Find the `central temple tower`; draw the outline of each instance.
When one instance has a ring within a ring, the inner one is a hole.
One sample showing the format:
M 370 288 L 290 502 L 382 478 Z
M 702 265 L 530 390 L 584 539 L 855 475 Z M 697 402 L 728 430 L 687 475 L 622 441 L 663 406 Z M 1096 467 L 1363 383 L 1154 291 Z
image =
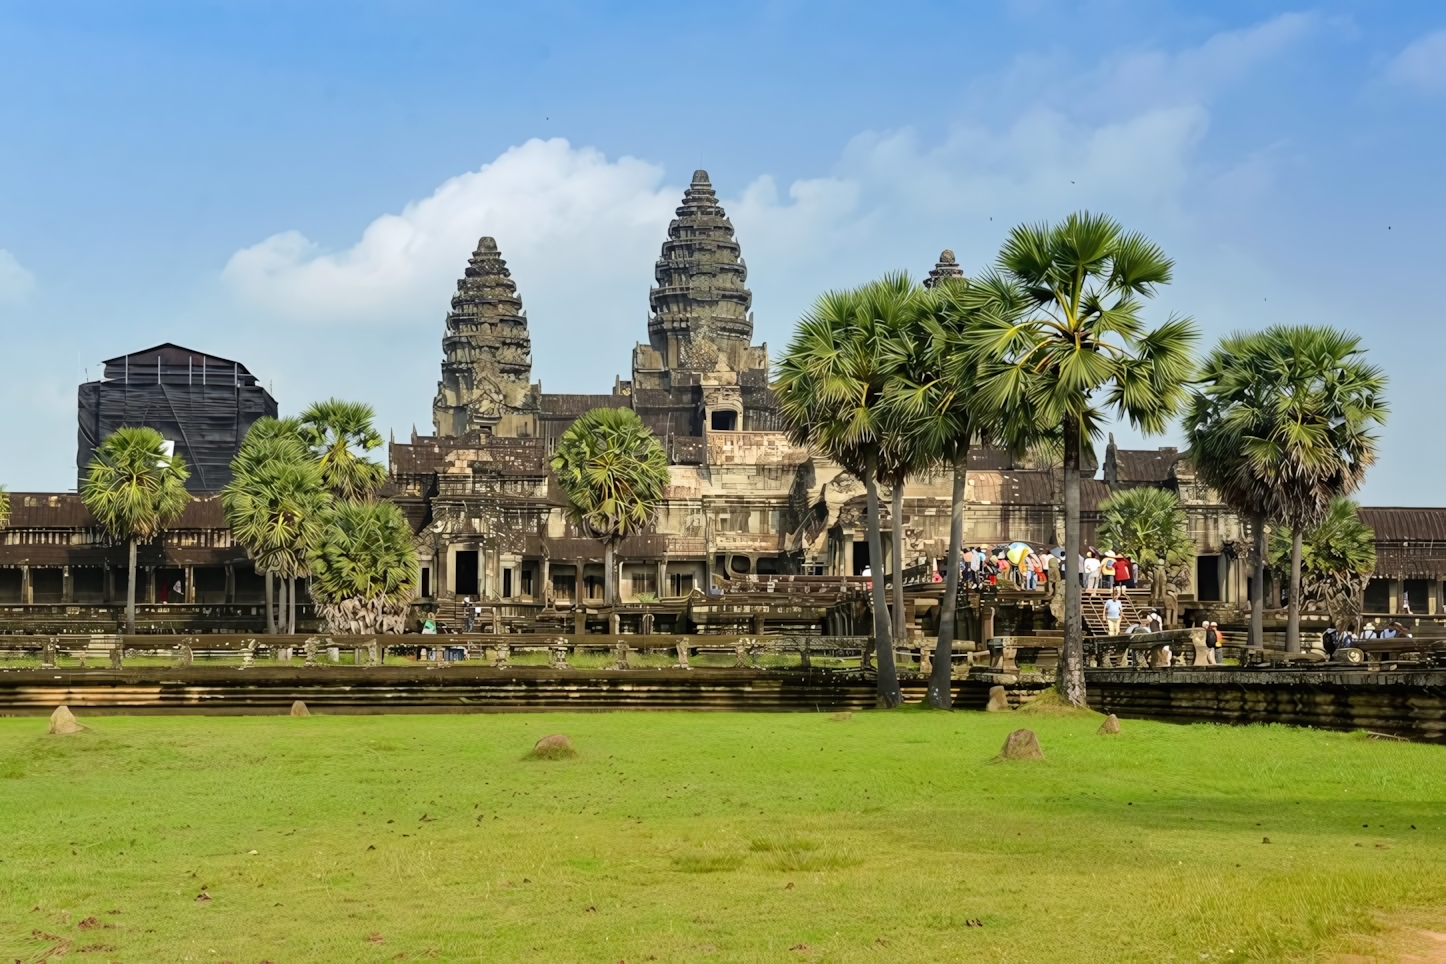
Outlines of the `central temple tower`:
M 656 286 L 649 291 L 648 344 L 638 344 L 634 351 L 631 390 L 635 393 L 634 408 L 661 434 L 698 436 L 707 431 L 735 431 L 747 428 L 771 428 L 772 404 L 767 391 L 767 346 L 752 346 L 751 292 L 746 285 L 747 271 L 732 224 L 719 203 L 706 171 L 697 170 L 685 192 L 655 266 Z

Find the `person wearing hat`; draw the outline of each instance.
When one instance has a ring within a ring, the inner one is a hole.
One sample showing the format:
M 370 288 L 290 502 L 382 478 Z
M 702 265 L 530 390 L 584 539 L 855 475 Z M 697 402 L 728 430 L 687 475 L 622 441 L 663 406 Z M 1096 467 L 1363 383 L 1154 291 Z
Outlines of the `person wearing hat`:
M 1361 639 L 1372 639 L 1377 638 L 1377 633 L 1374 621 L 1366 622 L 1361 634 Z
M 1114 590 L 1116 577 L 1116 554 L 1112 551 L 1107 551 L 1101 561 L 1100 574 L 1100 587 L 1106 590 Z

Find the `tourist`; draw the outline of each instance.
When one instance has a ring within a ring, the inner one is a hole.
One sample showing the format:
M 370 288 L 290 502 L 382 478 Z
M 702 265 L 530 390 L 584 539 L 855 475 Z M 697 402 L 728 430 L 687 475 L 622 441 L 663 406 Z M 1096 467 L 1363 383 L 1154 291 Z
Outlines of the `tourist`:
M 1126 556 L 1122 554 L 1115 559 L 1115 584 L 1125 589 L 1135 589 L 1135 572 L 1133 562 Z
M 1151 609 L 1146 609 L 1151 632 L 1158 633 L 1163 631 L 1163 621 L 1158 611 Z
M 1202 623 L 1205 630 L 1206 665 L 1220 665 L 1217 649 L 1219 638 L 1218 631 L 1214 628 L 1215 624 L 1208 620 Z
M 1328 659 L 1333 657 L 1340 644 L 1340 638 L 1339 633 L 1334 626 L 1328 626 L 1328 628 L 1323 632 L 1321 642 Z
M 1408 593 L 1403 590 L 1400 599 L 1400 611 L 1405 614 L 1412 614 Z
M 1107 636 L 1119 636 L 1123 611 L 1123 607 L 1118 590 L 1114 590 L 1104 605 L 1104 614 L 1107 627 Z
M 172 588 L 172 598 L 171 602 L 176 603 L 184 602 L 185 598 L 184 584 L 179 578 L 175 582 Z
M 1113 590 L 1115 586 L 1116 568 L 1116 557 L 1114 551 L 1107 551 L 1100 564 L 1100 587 L 1106 590 Z
M 1148 615 L 1142 612 L 1136 624 L 1132 624 L 1128 632 L 1129 635 L 1141 634 L 1153 632 Z
M 472 633 L 475 623 L 475 618 L 473 609 L 471 603 L 470 597 L 464 597 L 463 603 L 464 611 L 463 616 L 464 620 L 463 633 Z
M 421 634 L 430 634 L 435 635 L 437 632 L 437 627 L 435 622 L 430 614 L 423 621 L 421 629 Z
M 1381 628 L 1376 638 L 1385 639 L 1389 639 L 1397 637 L 1397 631 L 1395 625 L 1388 625 Z
M 1101 562 L 1095 555 L 1094 550 L 1088 550 L 1082 564 L 1083 586 L 1091 594 L 1095 594 L 1100 586 L 1100 576 Z
M 1360 639 L 1372 639 L 1377 638 L 1377 634 L 1375 624 L 1372 620 L 1364 625 Z

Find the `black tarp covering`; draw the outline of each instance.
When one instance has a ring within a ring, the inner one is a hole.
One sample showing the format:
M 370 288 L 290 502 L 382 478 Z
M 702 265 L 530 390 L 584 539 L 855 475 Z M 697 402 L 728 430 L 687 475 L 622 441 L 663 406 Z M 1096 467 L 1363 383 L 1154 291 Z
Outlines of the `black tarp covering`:
M 78 394 L 78 485 L 83 485 L 86 470 L 98 442 L 122 426 L 152 427 L 173 442 L 191 472 L 186 488 L 193 492 L 217 491 L 231 480 L 230 464 L 251 424 L 261 417 L 278 415 L 277 403 L 245 368 L 236 362 L 168 344 L 106 361 L 104 380 L 81 384 Z

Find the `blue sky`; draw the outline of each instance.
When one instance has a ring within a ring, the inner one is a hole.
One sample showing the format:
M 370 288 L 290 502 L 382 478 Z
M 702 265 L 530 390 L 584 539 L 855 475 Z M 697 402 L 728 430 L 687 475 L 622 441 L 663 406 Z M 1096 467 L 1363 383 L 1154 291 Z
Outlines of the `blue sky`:
M 1371 504 L 1445 505 L 1446 454 L 1437 427 L 1446 334 L 1437 289 L 1443 257 L 1441 155 L 1446 135 L 1446 8 L 1437 3 L 1337 3 L 1292 7 L 1243 2 L 783 3 L 70 3 L 0 4 L 0 331 L 4 331 L 0 481 L 18 490 L 74 487 L 76 385 L 104 358 L 167 340 L 239 360 L 272 386 L 285 412 L 333 394 L 370 400 L 384 429 L 428 431 L 446 305 L 478 235 L 495 235 L 519 285 L 534 336 L 534 374 L 548 391 L 608 391 L 645 331 L 648 286 L 667 223 L 694 168 L 708 169 L 733 219 L 749 266 L 758 334 L 776 353 L 815 294 L 895 269 L 925 272 L 947 246 L 968 270 L 987 263 L 1008 226 L 1084 208 L 1107 211 L 1158 240 L 1177 261 L 1177 278 L 1152 311 L 1194 315 L 1207 337 L 1274 322 L 1325 322 L 1358 331 L 1391 378 L 1392 415 L 1363 498 Z

